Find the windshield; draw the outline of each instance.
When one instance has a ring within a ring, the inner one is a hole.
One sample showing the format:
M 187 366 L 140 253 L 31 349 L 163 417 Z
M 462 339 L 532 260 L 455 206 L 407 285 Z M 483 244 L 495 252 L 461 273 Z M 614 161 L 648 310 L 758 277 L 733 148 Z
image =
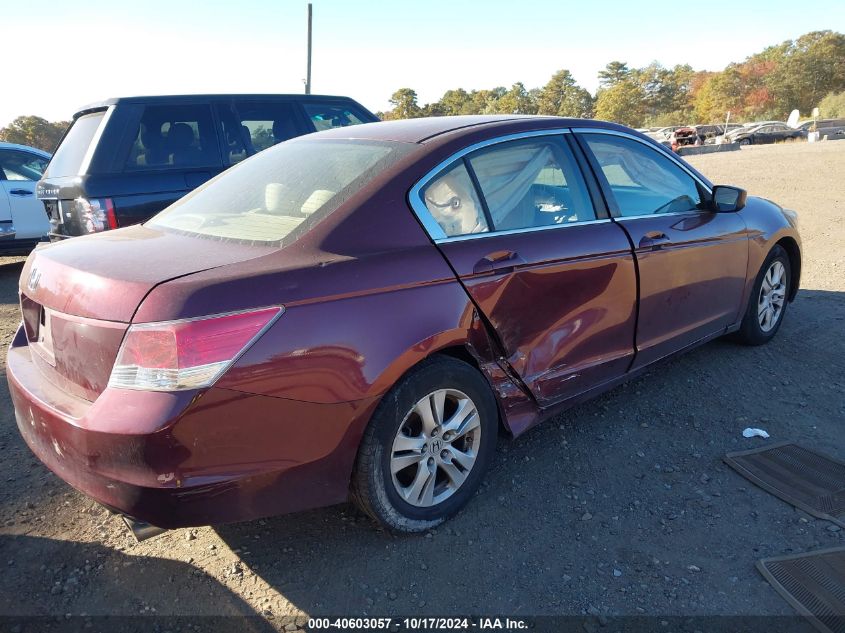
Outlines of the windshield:
M 353 140 L 305 140 L 297 139 L 274 146 L 235 166 L 172 205 L 150 220 L 149 226 L 180 231 L 190 234 L 266 245 L 281 244 L 286 238 L 290 240 L 333 211 L 387 167 L 408 153 L 414 146 L 406 143 Z
M 72 176 L 79 175 L 84 158 L 105 115 L 105 110 L 81 116 L 74 121 L 64 137 L 52 158 L 44 175 L 45 178 L 54 177 Z

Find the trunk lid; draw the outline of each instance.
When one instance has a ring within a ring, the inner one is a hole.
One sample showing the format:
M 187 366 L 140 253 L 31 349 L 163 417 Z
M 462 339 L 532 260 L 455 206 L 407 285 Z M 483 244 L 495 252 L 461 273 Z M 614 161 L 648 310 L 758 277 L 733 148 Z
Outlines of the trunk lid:
M 19 286 L 23 321 L 33 360 L 47 379 L 68 392 L 93 401 L 105 388 L 123 337 L 139 305 L 154 287 L 167 281 L 209 269 L 232 264 L 268 254 L 273 248 L 223 242 L 162 232 L 141 225 L 69 240 L 37 248 L 28 259 L 22 271 Z

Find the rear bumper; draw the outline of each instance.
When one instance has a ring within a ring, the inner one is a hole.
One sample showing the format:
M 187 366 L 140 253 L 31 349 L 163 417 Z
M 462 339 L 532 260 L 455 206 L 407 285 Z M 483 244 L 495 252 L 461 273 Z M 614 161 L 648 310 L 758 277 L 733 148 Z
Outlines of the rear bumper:
M 7 359 L 7 376 L 20 434 L 36 456 L 53 472 L 75 488 L 106 506 L 161 527 L 170 528 L 240 521 L 338 503 L 346 500 L 350 473 L 363 429 L 376 403 L 372 401 L 332 404 L 314 404 L 213 388 L 205 392 L 161 393 L 108 389 L 93 403 L 65 394 L 46 382 L 30 359 L 29 348 L 17 336 Z

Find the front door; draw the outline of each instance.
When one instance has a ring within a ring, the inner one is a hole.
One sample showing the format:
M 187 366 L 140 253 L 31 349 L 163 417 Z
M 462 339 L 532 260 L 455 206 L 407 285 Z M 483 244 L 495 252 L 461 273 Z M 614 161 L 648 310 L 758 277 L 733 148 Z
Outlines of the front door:
M 616 222 L 627 231 L 636 254 L 640 283 L 640 302 L 636 340 L 637 355 L 634 367 L 645 365 L 707 337 L 722 332 L 738 319 L 747 272 L 748 252 L 746 225 L 738 213 L 711 212 L 707 203 L 709 192 L 692 174 L 657 149 L 633 138 L 596 132 L 579 134 L 579 139 L 590 152 L 598 171 Z
M 475 303 L 494 331 L 508 361 L 542 406 L 571 397 L 623 374 L 632 360 L 636 297 L 636 273 L 632 254 L 625 232 L 611 220 L 597 216 L 593 201 L 572 151 L 562 134 L 504 142 L 472 153 L 440 173 L 422 192 L 423 201 L 447 236 L 436 242 Z

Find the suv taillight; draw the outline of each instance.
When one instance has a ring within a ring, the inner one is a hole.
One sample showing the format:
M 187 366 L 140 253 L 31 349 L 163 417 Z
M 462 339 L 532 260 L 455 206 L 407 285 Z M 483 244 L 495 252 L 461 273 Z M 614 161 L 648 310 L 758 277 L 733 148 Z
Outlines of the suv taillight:
M 126 333 L 109 380 L 109 387 L 156 391 L 175 391 L 209 387 L 267 330 L 283 312 L 282 306 L 185 320 L 132 325 Z
M 118 228 L 112 198 L 88 199 L 80 197 L 75 199 L 73 203 L 73 212 L 86 233 L 94 233 L 103 231 L 107 229 L 114 229 Z

